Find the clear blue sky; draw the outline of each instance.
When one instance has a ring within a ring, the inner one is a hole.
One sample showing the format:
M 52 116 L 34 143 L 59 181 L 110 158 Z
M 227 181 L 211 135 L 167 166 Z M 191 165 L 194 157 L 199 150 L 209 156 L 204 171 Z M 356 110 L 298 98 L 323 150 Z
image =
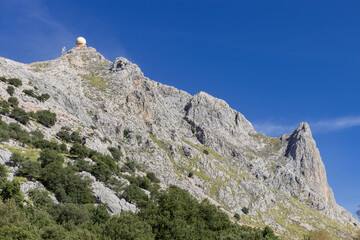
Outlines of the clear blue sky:
M 148 78 L 182 89 L 194 95 L 201 90 L 227 101 L 231 106 L 245 115 L 259 131 L 275 137 L 294 130 L 301 121 L 309 122 L 325 164 L 329 183 L 335 194 L 336 201 L 354 214 L 360 202 L 360 162 L 359 158 L 360 136 L 360 1 L 356 0 L 335 1 L 331 0 L 304 1 L 252 0 L 237 1 L 223 0 L 165 0 L 87 1 L 51 0 L 12 0 L 0 2 L 0 56 L 26 63 L 56 58 L 60 55 L 62 46 L 73 47 L 76 36 L 84 36 L 89 43 L 110 60 L 123 56 L 138 64 Z

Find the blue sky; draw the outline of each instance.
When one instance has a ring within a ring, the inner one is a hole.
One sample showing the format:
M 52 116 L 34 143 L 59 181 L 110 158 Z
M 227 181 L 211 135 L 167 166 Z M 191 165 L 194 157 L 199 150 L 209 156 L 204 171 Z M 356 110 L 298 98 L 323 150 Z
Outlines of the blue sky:
M 201 90 L 227 101 L 230 106 L 244 114 L 253 124 L 258 131 L 274 137 L 293 131 L 301 121 L 309 122 L 327 170 L 328 181 L 334 192 L 336 201 L 354 214 L 360 203 L 360 161 L 358 155 L 360 148 L 360 13 L 360 0 L 337 1 L 331 0 L 303 1 L 231 0 L 161 0 L 104 1 L 34 0 L 0 1 L 0 56 L 26 63 L 56 58 L 60 55 L 62 46 L 72 47 L 77 36 L 84 36 L 89 43 L 110 60 L 123 56 L 138 64 L 148 78 L 182 89 L 194 95 Z

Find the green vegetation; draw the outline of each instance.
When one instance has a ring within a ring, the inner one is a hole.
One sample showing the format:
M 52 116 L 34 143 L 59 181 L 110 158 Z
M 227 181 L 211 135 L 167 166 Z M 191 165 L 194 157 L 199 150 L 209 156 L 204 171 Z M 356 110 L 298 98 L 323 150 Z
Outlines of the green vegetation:
M 8 86 L 6 90 L 9 94 L 11 96 L 14 94 L 15 90 L 16 89 L 12 86 Z
M 23 90 L 23 93 L 36 99 L 42 102 L 44 102 L 50 98 L 50 95 L 46 93 L 44 94 L 38 95 L 31 89 L 25 89 L 27 90 Z
M 11 107 L 17 107 L 19 103 L 17 98 L 15 97 L 9 97 L 8 99 L 8 103 L 9 103 Z
M 332 239 L 326 231 L 322 229 L 318 230 L 310 231 L 309 233 L 304 236 L 304 240 L 330 240 Z
M 237 212 L 236 214 L 235 212 L 234 217 L 237 221 L 240 220 L 240 216 Z
M 43 125 L 47 127 L 51 127 L 51 126 L 55 125 L 56 119 L 56 114 L 51 112 L 48 110 L 40 110 L 36 112 L 36 120 Z
M 64 127 L 55 135 L 59 138 L 64 141 L 68 143 L 75 143 L 80 144 L 82 143 L 82 139 L 78 132 L 74 131 L 71 133 L 70 134 L 70 129 L 64 128 Z
M 16 78 L 11 78 L 6 81 L 11 85 L 16 86 L 14 87 L 18 87 L 22 85 L 22 81 L 20 79 Z
M 29 122 L 30 118 L 28 114 L 22 109 L 20 108 L 14 107 L 9 116 L 24 125 L 25 125 Z
M 108 147 L 108 149 L 112 156 L 115 160 L 120 160 L 122 156 L 122 153 L 119 145 L 118 148 L 112 147 Z
M 241 210 L 244 214 L 248 214 L 249 213 L 249 209 L 247 207 L 243 207 Z

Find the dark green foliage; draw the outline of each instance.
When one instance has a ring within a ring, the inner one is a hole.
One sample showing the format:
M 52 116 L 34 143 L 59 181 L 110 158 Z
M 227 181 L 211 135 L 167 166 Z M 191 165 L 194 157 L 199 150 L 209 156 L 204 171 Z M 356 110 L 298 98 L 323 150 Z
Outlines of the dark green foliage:
M 24 93 L 27 95 L 35 98 L 36 96 L 36 95 L 33 90 L 29 89 L 25 89 L 27 90 L 23 90 L 23 94 Z
M 41 167 L 39 163 L 38 162 L 34 162 L 29 160 L 26 160 L 22 162 L 19 168 L 18 172 L 21 176 L 32 179 L 36 179 L 40 177 L 41 169 Z
M 148 178 L 153 182 L 158 183 L 161 181 L 156 177 L 155 173 L 151 172 L 148 172 L 146 176 L 148 177 L 146 178 Z
M 66 142 L 71 142 L 71 139 L 70 134 L 66 131 L 62 130 L 60 131 L 55 135 L 58 137 L 62 140 Z
M 12 86 L 8 86 L 6 90 L 11 97 L 14 93 L 15 91 L 15 88 Z
M 56 118 L 56 114 L 51 112 L 52 111 L 46 110 L 40 110 L 36 112 L 36 120 L 43 125 L 47 127 L 51 127 L 51 126 L 55 125 L 57 119 Z
M 50 98 L 50 95 L 46 93 L 44 94 L 38 95 L 31 89 L 27 89 L 22 91 L 27 95 L 32 97 L 42 102 L 44 102 Z
M 84 160 L 83 158 L 79 158 L 79 160 L 78 158 L 75 165 L 77 169 L 80 173 L 82 171 L 91 172 L 92 170 L 92 166 L 89 162 Z
M 14 166 L 19 166 L 24 160 L 25 162 L 25 158 L 19 153 L 12 153 L 11 158 L 10 156 L 10 161 L 12 162 Z
M 68 202 L 81 204 L 90 203 L 94 202 L 93 196 L 91 191 L 89 187 L 90 183 L 89 181 L 82 179 L 79 175 L 75 175 L 72 169 L 68 167 L 64 168 L 62 166 L 59 162 L 54 161 L 47 165 L 42 169 L 40 179 L 46 187 L 54 192 L 57 198 L 61 202 Z
M 7 79 L 3 76 L 1 76 L 0 79 L 1 82 L 7 82 Z
M 64 159 L 57 151 L 50 149 L 43 149 L 45 150 L 41 151 L 40 156 L 37 160 L 41 162 L 41 167 L 43 168 L 47 166 L 47 165 L 51 163 L 55 163 L 61 166 L 63 164 L 64 160 Z
M 34 147 L 42 149 L 50 149 L 54 150 L 58 152 L 61 152 L 61 148 L 59 144 L 53 141 L 49 141 L 44 139 L 35 139 L 33 142 Z
M 98 206 L 93 208 L 90 210 L 91 214 L 91 220 L 96 224 L 101 224 L 105 223 L 110 219 L 110 215 L 107 211 L 105 206 L 103 205 L 98 205 Z
M 16 87 L 18 87 L 22 85 L 22 81 L 20 79 L 16 78 L 11 78 L 7 80 L 8 83 Z
M 23 143 L 27 144 L 31 143 L 31 138 L 27 132 L 21 128 L 21 126 L 17 123 L 11 123 L 8 125 L 0 123 L 2 130 L 6 131 L 8 138 L 11 138 Z
M 127 162 L 122 166 L 120 170 L 122 171 L 120 172 L 128 172 L 132 173 L 136 171 L 135 170 L 136 165 L 134 161 L 129 161 Z
M 194 172 L 189 172 L 188 177 L 191 178 L 192 178 L 194 174 L 192 173 Z
M 203 149 L 203 153 L 207 155 L 209 155 L 209 151 L 205 149 L 204 151 Z
M 8 115 L 10 112 L 10 108 L 9 110 L 10 105 L 7 101 L 3 100 L 0 100 L 0 106 L 1 108 L 0 113 L 4 115 Z
M 137 186 L 133 184 L 130 184 L 125 188 L 123 193 L 122 196 L 125 200 L 130 202 L 133 203 L 142 203 L 147 201 L 148 200 L 148 196 Z
M 120 149 L 113 147 L 108 147 L 108 149 L 110 152 L 112 156 L 115 160 L 120 160 L 122 156 L 122 153 Z
M 125 138 L 130 137 L 130 130 L 125 129 L 123 132 L 123 135 Z
M 112 218 L 107 225 L 105 231 L 107 236 L 111 239 L 134 240 L 132 239 L 150 240 L 154 239 L 155 235 L 152 230 L 151 226 L 140 218 L 135 214 L 131 212 L 123 212 L 118 218 L 117 216 Z
M 44 102 L 50 98 L 50 95 L 46 93 L 44 94 L 42 94 L 38 96 L 36 96 L 36 99 L 42 102 Z
M 103 162 L 99 162 L 93 167 L 92 168 L 91 172 L 98 180 L 103 181 L 107 181 L 111 176 L 111 171 L 108 166 L 104 163 Z
M 31 135 L 33 140 L 41 140 L 45 137 L 44 136 L 40 130 L 33 130 L 35 131 L 31 131 L 30 134 Z
M 62 153 L 68 153 L 68 149 L 66 145 L 67 144 L 62 143 L 61 145 L 60 143 L 60 149 Z
M 77 143 L 76 143 L 71 147 L 70 152 L 72 155 L 76 155 L 80 157 L 89 157 L 90 152 L 88 148 L 84 146 Z
M 234 217 L 236 220 L 240 220 L 240 216 L 237 212 L 236 214 L 235 212 Z
M 15 107 L 11 112 L 10 117 L 13 118 L 22 124 L 26 125 L 29 121 L 30 119 L 28 115 L 23 109 Z
M 7 177 L 7 167 L 6 169 L 5 165 L 0 164 L 0 183 L 2 178 L 3 179 Z
M 8 100 L 8 104 L 9 102 L 10 106 L 15 107 L 17 107 L 19 103 L 17 98 L 15 97 L 9 97 Z
M 249 209 L 247 207 L 243 207 L 241 210 L 244 214 L 248 214 L 249 213 Z
M 71 141 L 72 143 L 76 143 L 80 144 L 82 143 L 82 139 L 78 132 L 76 132 L 74 131 L 70 136 Z
M 13 199 L 14 199 L 17 204 L 21 203 L 23 199 L 23 196 L 20 190 L 20 184 L 18 181 L 14 180 L 12 181 L 5 181 L 4 185 L 1 188 L 1 190 L 0 195 L 2 200 Z
M 37 189 L 32 189 L 34 190 L 29 191 L 29 196 L 32 201 L 33 201 L 34 205 L 38 207 L 51 206 L 53 203 L 52 199 L 50 198 L 48 193 L 45 191 L 41 191 Z

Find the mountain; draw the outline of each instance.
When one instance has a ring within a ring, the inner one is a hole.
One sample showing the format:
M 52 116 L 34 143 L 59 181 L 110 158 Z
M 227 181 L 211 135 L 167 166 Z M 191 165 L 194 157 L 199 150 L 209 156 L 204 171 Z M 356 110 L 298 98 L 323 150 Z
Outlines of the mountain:
M 12 95 L 18 99 L 20 107 L 26 111 L 49 110 L 56 114 L 56 124 L 49 128 L 32 121 L 22 127 L 28 131 L 40 130 L 49 141 L 61 142 L 56 134 L 65 127 L 79 133 L 85 146 L 105 154 L 109 154 L 109 147 L 121 148 L 121 164 L 133 160 L 149 171 L 154 172 L 161 182 L 163 188 L 170 185 L 175 185 L 187 190 L 198 199 L 208 199 L 213 204 L 218 206 L 231 217 L 236 213 L 240 215 L 239 224 L 263 227 L 268 225 L 281 235 L 294 239 L 301 237 L 307 230 L 326 229 L 334 238 L 349 239 L 360 226 L 357 219 L 336 203 L 333 193 L 327 182 L 326 171 L 308 124 L 303 122 L 290 134 L 286 134 L 276 138 L 257 133 L 249 121 L 240 113 L 233 109 L 224 101 L 202 92 L 193 96 L 185 92 L 149 79 L 143 74 L 138 66 L 124 58 L 120 57 L 113 62 L 107 60 L 93 48 L 79 45 L 57 59 L 29 64 L 20 63 L 0 57 L 0 76 L 22 79 L 22 85 L 17 87 Z M 125 210 L 136 211 L 137 206 L 126 201 L 104 183 L 86 171 L 81 174 L 92 180 L 92 190 L 98 201 L 105 204 L 110 213 L 115 214 Z M 30 151 L 26 146 L 15 141 L 3 143 L 0 155 L 3 163 L 8 162 L 12 151 L 19 150 L 23 153 Z M 44 187 L 37 181 L 22 182 L 22 189 L 26 196 L 29 189 Z M 45 101 L 40 101 L 22 90 L 32 90 L 37 94 L 47 94 L 51 97 Z M 0 97 L 4 100 L 8 99 L 7 83 L 1 82 Z M 3 116 L 3 122 L 13 122 L 13 118 Z M 11 168 L 10 178 L 17 173 L 17 168 Z

